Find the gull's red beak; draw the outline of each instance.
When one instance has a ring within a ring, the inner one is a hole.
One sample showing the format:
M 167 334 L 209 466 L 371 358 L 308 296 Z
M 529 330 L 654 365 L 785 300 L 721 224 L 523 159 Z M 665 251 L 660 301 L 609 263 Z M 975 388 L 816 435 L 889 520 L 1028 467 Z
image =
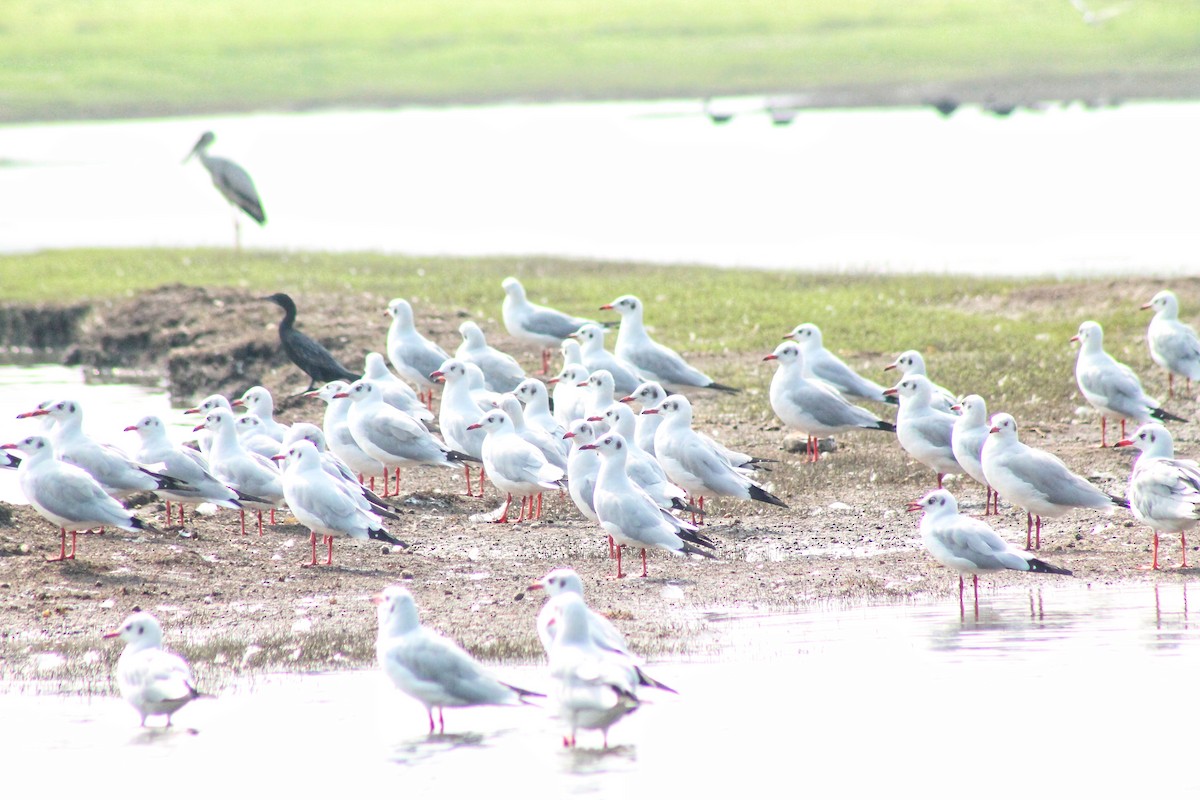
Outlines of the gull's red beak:
M 1133 446 L 1134 442 L 1130 439 L 1123 439 L 1115 443 L 1114 447 L 1120 447 Z
M 764 356 L 762 360 L 765 361 L 773 360 L 777 360 L 778 357 L 774 354 L 773 353 L 766 356 Z
M 657 408 L 651 408 L 649 409 L 645 409 L 640 412 L 643 415 L 650 415 L 659 413 Z
M 906 512 L 914 512 L 921 511 L 923 507 L 920 501 L 913 501 L 906 505 Z
M 606 304 L 599 307 L 599 310 L 613 310 L 613 308 L 612 304 Z

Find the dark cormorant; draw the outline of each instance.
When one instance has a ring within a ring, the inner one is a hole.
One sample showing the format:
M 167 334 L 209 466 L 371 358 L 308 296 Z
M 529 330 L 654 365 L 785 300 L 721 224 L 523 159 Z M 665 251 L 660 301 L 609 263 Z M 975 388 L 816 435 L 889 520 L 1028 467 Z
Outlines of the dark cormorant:
M 323 346 L 294 328 L 297 310 L 295 303 L 287 294 L 277 293 L 263 299 L 273 302 L 284 309 L 285 315 L 279 325 L 279 336 L 285 352 L 293 363 L 310 376 L 311 381 L 307 391 L 312 391 L 318 383 L 325 383 L 335 380 L 354 382 L 362 376 L 346 368 Z

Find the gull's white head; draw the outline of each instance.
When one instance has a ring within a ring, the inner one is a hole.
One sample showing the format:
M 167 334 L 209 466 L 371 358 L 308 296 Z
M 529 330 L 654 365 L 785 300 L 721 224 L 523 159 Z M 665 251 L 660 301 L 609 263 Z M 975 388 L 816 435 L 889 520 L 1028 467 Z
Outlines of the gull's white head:
M 119 627 L 105 634 L 103 638 L 120 638 L 135 650 L 160 647 L 162 642 L 162 629 L 160 624 L 154 616 L 145 612 L 138 612 L 128 616 Z
M 409 302 L 401 298 L 395 298 L 389 302 L 387 309 L 388 314 L 392 316 L 395 324 L 403 328 L 413 328 L 413 313 L 412 308 Z
M 570 593 L 583 597 L 583 585 L 580 576 L 571 568 L 562 567 L 552 570 L 528 588 L 533 589 L 544 589 L 551 598 L 563 594 Z
M 372 602 L 377 605 L 377 614 L 380 636 L 397 636 L 411 632 L 419 628 L 419 617 L 415 600 L 407 590 L 400 586 L 390 586 L 372 598 Z
M 636 296 L 630 295 L 622 295 L 610 303 L 600 307 L 600 310 L 613 310 L 619 313 L 623 318 L 632 315 L 636 316 L 640 318 L 642 311 L 642 303 Z
M 509 415 L 502 410 L 497 409 L 483 416 L 479 421 L 468 426 L 466 430 L 471 430 L 482 429 L 486 432 L 511 431 L 515 431 L 514 425 Z
M 460 324 L 459 331 L 468 350 L 473 350 L 486 348 L 487 344 L 483 331 L 475 322 L 468 320 Z
M 902 375 L 907 376 L 915 374 L 926 375 L 926 365 L 920 353 L 914 350 L 909 350 L 900 354 L 895 361 L 884 367 L 885 371 L 893 369 L 898 369 Z
M 640 384 L 631 395 L 621 399 L 621 402 L 640 402 L 644 408 L 657 408 L 658 406 L 667 395 L 662 386 L 656 382 L 651 381 Z
M 957 501 L 948 490 L 940 489 L 928 493 L 918 501 L 909 504 L 906 510 L 912 512 L 921 511 L 931 518 L 936 518 L 958 514 Z
M 990 435 L 997 437 L 1005 441 L 1017 441 L 1018 437 L 1017 426 L 1015 419 L 1011 414 L 1005 413 L 999 413 L 992 416 L 991 423 Z
M 1157 315 L 1165 319 L 1178 319 L 1178 301 L 1176 296 L 1171 290 L 1161 290 L 1147 303 L 1140 307 L 1143 309 L 1153 309 Z
M 1143 455 L 1152 458 L 1173 458 L 1173 439 L 1169 431 L 1161 424 L 1154 422 L 1143 424 L 1130 439 L 1124 439 L 1116 443 L 1116 446 L 1132 446 L 1141 451 Z
M 793 340 L 805 350 L 822 347 L 822 335 L 820 329 L 815 324 L 809 323 L 804 323 L 795 327 L 790 333 L 786 334 L 783 338 Z
M 1090 320 L 1084 322 L 1080 325 L 1076 335 L 1069 340 L 1081 344 L 1081 352 L 1095 353 L 1103 349 L 1103 330 L 1099 323 Z
M 987 419 L 987 411 L 986 404 L 983 398 L 976 394 L 971 394 L 963 398 L 957 405 L 960 407 L 964 424 L 973 426 L 986 424 Z
M 522 284 L 515 277 L 509 276 L 502 281 L 502 287 L 507 295 L 515 299 L 525 299 L 525 291 Z

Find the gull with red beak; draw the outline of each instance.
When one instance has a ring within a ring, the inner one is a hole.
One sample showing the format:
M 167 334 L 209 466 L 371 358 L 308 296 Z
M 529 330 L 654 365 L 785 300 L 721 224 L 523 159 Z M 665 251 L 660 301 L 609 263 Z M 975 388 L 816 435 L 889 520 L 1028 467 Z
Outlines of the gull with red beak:
M 1136 518 L 1153 529 L 1153 560 L 1147 569 L 1158 570 L 1159 532 L 1179 533 L 1181 537 L 1182 568 L 1188 568 L 1186 530 L 1200 523 L 1200 466 L 1194 460 L 1174 459 L 1173 440 L 1166 428 L 1157 423 L 1147 423 L 1139 428 L 1132 438 L 1118 441 L 1116 447 L 1131 446 L 1141 451 L 1131 472 L 1127 494 L 1131 511 Z
M 1161 290 L 1148 302 L 1140 307 L 1144 310 L 1152 309 L 1156 312 L 1148 327 L 1147 340 L 1152 359 L 1168 373 L 1169 397 L 1173 397 L 1173 380 L 1176 375 L 1186 378 L 1189 395 L 1192 380 L 1200 380 L 1200 338 L 1192 327 L 1179 320 L 1178 298 L 1170 290 Z
M 945 475 L 962 473 L 963 469 L 954 456 L 952 445 L 952 432 L 957 416 L 934 405 L 933 400 L 933 386 L 923 374 L 911 374 L 902 379 L 896 386 L 885 391 L 885 395 L 897 395 L 900 401 L 896 425 L 897 435 L 901 446 L 911 457 L 935 470 L 938 488 L 942 488 Z
M 122 696 L 140 714 L 142 727 L 146 727 L 147 717 L 165 715 L 167 719 L 166 726 L 170 728 L 172 716 L 191 701 L 203 696 L 196 688 L 189 666 L 181 657 L 162 648 L 163 629 L 157 619 L 149 613 L 139 612 L 127 617 L 117 629 L 105 634 L 103 638 L 121 638 L 126 644 L 117 663 L 117 684 Z

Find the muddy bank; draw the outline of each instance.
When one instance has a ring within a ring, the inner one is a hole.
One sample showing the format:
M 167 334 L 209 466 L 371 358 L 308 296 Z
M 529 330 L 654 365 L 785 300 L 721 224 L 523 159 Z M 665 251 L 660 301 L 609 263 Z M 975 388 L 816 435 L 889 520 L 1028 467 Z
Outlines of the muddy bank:
M 41 690 L 107 691 L 117 649 L 98 638 L 136 607 L 162 617 L 170 644 L 192 658 L 205 682 L 215 687 L 244 671 L 337 668 L 371 663 L 376 624 L 369 596 L 396 581 L 411 587 L 427 621 L 486 658 L 539 659 L 534 620 L 542 599 L 526 587 L 554 566 L 571 565 L 583 575 L 590 604 L 612 617 L 639 652 L 704 654 L 717 634 L 705 621 L 711 611 L 783 611 L 817 603 L 936 601 L 957 618 L 957 579 L 921 550 L 916 520 L 902 509 L 933 485 L 933 473 L 906 458 L 892 436 L 868 431 L 838 437 L 837 449 L 813 465 L 784 448 L 786 435 L 759 395 L 752 395 L 745 406 L 725 406 L 707 396 L 697 401 L 698 426 L 739 449 L 780 460 L 763 480 L 790 508 L 718 499 L 710 503 L 709 533 L 717 542 L 715 561 L 650 555 L 650 577 L 614 580 L 605 540 L 562 495 L 548 495 L 542 521 L 498 526 L 481 520 L 500 502 L 493 488 L 486 499 L 464 497 L 460 471 L 405 470 L 392 534 L 412 544 L 400 552 L 361 542 L 337 541 L 333 567 L 306 568 L 309 535 L 283 512 L 263 536 L 239 534 L 235 512 L 188 519 L 183 528 L 162 523 L 163 503 L 149 495 L 133 498 L 140 514 L 164 530 L 136 536 L 120 532 L 80 537 L 76 562 L 46 563 L 58 550 L 58 532 L 27 507 L 0 507 L 0 683 L 37 678 Z M 72 360 L 127 369 L 163 370 L 179 404 L 217 390 L 233 395 L 258 382 L 282 396 L 296 393 L 308 380 L 278 354 L 278 308 L 240 290 L 166 287 L 135 298 L 97 305 L 81 323 Z M 1043 581 L 1111 582 L 1191 580 L 1196 570 L 1165 570 L 1152 576 L 1136 568 L 1149 560 L 1150 535 L 1126 514 L 1080 511 L 1047 523 L 1041 558 L 1076 571 L 1074 577 L 1005 574 L 983 580 L 984 590 Z M 384 342 L 387 322 L 383 296 L 298 296 L 300 326 L 350 365 Z M 1037 422 L 1037 441 L 1111 493 L 1123 494 L 1132 453 L 1095 448 L 1095 420 L 1054 413 Z M 442 343 L 456 341 L 460 311 L 432 308 L 422 315 L 423 326 Z M 321 403 L 295 399 L 283 403 L 283 421 L 320 421 Z M 717 374 L 762 354 L 733 352 L 696 359 L 699 367 Z M 1091 303 L 1105 286 L 1065 287 L 1054 300 L 1061 307 Z M 996 526 L 1012 541 L 1023 541 L 1025 516 L 1006 505 Z M 962 479 L 949 484 L 972 514 L 982 511 L 983 489 Z M 537 356 L 498 333 L 494 343 L 533 365 Z M 1163 563 L 1178 563 L 1178 539 L 1163 537 Z M 337 324 L 351 312 L 364 322 L 348 335 Z M 1179 400 L 1184 415 L 1196 418 L 1196 403 Z

